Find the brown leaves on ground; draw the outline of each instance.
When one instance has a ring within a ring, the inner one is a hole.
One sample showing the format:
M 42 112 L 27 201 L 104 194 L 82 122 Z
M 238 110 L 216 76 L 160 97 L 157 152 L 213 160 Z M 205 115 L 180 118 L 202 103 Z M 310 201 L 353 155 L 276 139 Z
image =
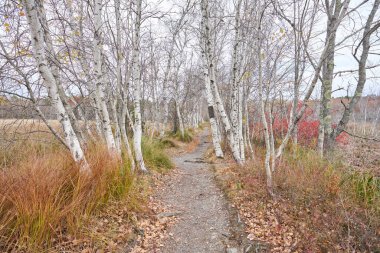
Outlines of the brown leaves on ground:
M 140 232 L 139 230 L 138 236 L 136 242 L 136 246 L 132 249 L 131 253 L 145 253 L 149 252 L 150 253 L 161 252 L 160 248 L 163 247 L 163 240 L 169 236 L 167 229 L 169 225 L 173 223 L 175 219 L 172 217 L 157 217 L 158 214 L 165 212 L 162 204 L 152 200 L 150 204 L 152 209 L 156 215 L 151 216 L 147 219 L 141 220 L 139 224 Z
M 154 197 L 157 191 L 159 191 L 164 185 L 166 181 L 175 176 L 176 172 L 177 171 L 173 170 L 168 173 L 162 174 L 156 173 L 152 173 L 149 178 L 149 182 L 147 182 L 150 190 L 147 194 L 148 201 L 147 202 L 147 207 L 150 213 L 145 215 L 138 220 L 134 230 L 135 238 L 133 245 L 130 245 L 127 252 L 138 253 L 143 253 L 148 252 L 150 253 L 161 252 L 160 249 L 163 245 L 163 241 L 168 235 L 167 229 L 169 225 L 173 223 L 175 219 L 172 217 L 166 217 L 158 218 L 159 214 L 163 213 L 168 212 L 168 208 L 164 204 L 160 202 Z
M 112 252 L 119 251 L 126 248 L 129 243 L 133 242 L 134 238 L 133 227 L 133 221 L 138 219 L 135 213 L 130 211 L 125 202 L 116 202 L 110 204 L 96 216 L 88 219 L 83 226 L 82 231 L 76 235 L 66 235 L 59 239 L 63 240 L 58 245 L 54 247 L 54 251 L 65 252 L 80 252 L 84 253 L 89 252 L 95 252 L 99 253 L 104 252 Z
M 167 228 L 170 223 L 174 221 L 174 217 L 166 217 L 158 218 L 157 215 L 167 211 L 165 207 L 151 196 L 162 184 L 163 179 L 169 177 L 171 173 L 164 175 L 154 173 L 145 177 L 142 183 L 144 186 L 140 194 L 147 196 L 140 199 L 141 203 L 137 206 L 135 210 L 131 210 L 128 200 L 109 203 L 99 214 L 88 219 L 82 226 L 82 230 L 77 235 L 62 235 L 59 241 L 53 242 L 56 246 L 50 251 L 57 252 L 73 252 L 90 253 L 94 252 L 98 253 L 109 252 L 131 252 L 135 253 L 152 252 L 160 252 L 160 247 L 162 247 L 162 241 L 167 235 Z
M 166 137 L 165 141 L 168 141 L 172 147 L 168 147 L 166 150 L 166 152 L 169 156 L 174 157 L 180 155 L 180 154 L 189 153 L 195 150 L 195 149 L 198 145 L 200 140 L 198 135 L 196 131 L 191 142 L 187 143 L 186 142 L 182 142 L 174 138 L 168 137 Z
M 365 221 L 358 211 L 351 207 L 343 206 L 343 201 L 337 194 L 334 198 L 327 194 L 323 196 L 311 191 L 305 195 L 305 193 L 295 192 L 287 185 L 277 184 L 277 199 L 274 200 L 268 196 L 265 185 L 265 176 L 263 171 L 254 169 L 252 165 L 244 168 L 239 167 L 221 168 L 216 168 L 216 177 L 237 209 L 242 220 L 245 224 L 247 238 L 252 241 L 267 244 L 270 252 L 370 252 L 379 248 L 379 241 L 373 233 L 373 225 Z M 289 195 L 291 189 L 294 196 Z
M 367 140 L 358 138 L 348 138 L 348 144 L 344 145 L 340 145 L 339 154 L 342 158 L 345 161 L 356 170 L 359 171 L 370 172 L 379 177 L 380 175 L 380 142 L 375 141 L 371 140 Z
M 143 196 L 140 199 L 141 203 L 136 206 L 135 210 L 131 210 L 129 200 L 111 203 L 96 216 L 89 219 L 84 226 L 83 231 L 76 236 L 72 236 L 68 235 L 61 238 L 61 242 L 54 248 L 54 251 L 91 253 L 116 252 L 148 253 L 162 252 L 163 243 L 164 239 L 170 236 L 167 228 L 177 220 L 174 216 L 159 215 L 161 214 L 170 213 L 171 210 L 158 201 L 153 197 L 167 182 L 178 176 L 177 170 L 174 170 L 169 173 L 163 174 L 153 172 L 141 180 L 140 194 Z

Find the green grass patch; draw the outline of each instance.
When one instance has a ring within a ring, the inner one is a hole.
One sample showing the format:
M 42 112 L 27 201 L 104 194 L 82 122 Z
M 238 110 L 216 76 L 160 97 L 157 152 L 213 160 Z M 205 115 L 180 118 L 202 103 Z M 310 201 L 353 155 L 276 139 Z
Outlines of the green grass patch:
M 160 172 L 165 172 L 173 168 L 174 168 L 174 166 L 167 154 L 165 153 L 165 149 L 167 144 L 156 139 L 152 139 L 144 138 L 142 140 L 142 149 L 144 160 L 148 168 L 155 171 Z
M 185 131 L 183 137 L 180 132 L 181 131 L 174 132 L 176 133 L 171 133 L 170 136 L 182 142 L 189 143 L 193 140 L 193 136 L 191 132 L 192 131 L 186 130 Z
M 166 148 L 175 148 L 179 146 L 172 140 L 167 138 L 166 138 L 164 138 L 160 140 L 161 144 Z
M 343 179 L 342 183 L 348 184 L 349 188 L 353 190 L 353 194 L 358 201 L 362 203 L 367 207 L 372 207 L 376 209 L 376 211 L 380 213 L 380 179 L 374 175 L 367 172 L 360 172 L 356 171 L 351 173 L 350 173 Z

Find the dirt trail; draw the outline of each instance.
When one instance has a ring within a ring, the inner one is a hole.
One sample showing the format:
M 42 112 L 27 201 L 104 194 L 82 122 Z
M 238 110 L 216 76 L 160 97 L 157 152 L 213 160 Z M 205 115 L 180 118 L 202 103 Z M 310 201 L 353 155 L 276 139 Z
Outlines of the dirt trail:
M 175 225 L 169 229 L 170 238 L 167 239 L 162 250 L 165 253 L 189 253 L 238 252 L 233 249 L 228 249 L 230 234 L 230 214 L 228 210 L 227 202 L 222 192 L 217 186 L 214 180 L 212 171 L 209 164 L 205 163 L 203 159 L 205 152 L 210 144 L 207 140 L 208 131 L 204 131 L 200 136 L 200 143 L 194 151 L 175 158 L 173 160 L 178 170 L 179 176 L 169 182 L 163 191 L 159 195 L 160 200 L 168 206 L 176 213 L 179 218 Z

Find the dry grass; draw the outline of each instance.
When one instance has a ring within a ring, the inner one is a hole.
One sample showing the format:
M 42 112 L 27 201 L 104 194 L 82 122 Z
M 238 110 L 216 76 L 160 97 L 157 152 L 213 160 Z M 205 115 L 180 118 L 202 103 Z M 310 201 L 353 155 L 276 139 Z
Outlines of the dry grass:
M 274 176 L 276 187 L 276 193 L 278 197 L 276 201 L 267 196 L 265 182 L 265 173 L 262 167 L 264 150 L 260 148 L 257 152 L 257 161 L 248 163 L 244 168 L 231 168 L 219 170 L 218 177 L 227 191 L 238 207 L 247 224 L 247 231 L 253 239 L 268 242 L 272 247 L 271 252 L 379 252 L 380 246 L 380 181 L 373 176 L 350 171 L 346 166 L 338 162 L 333 163 L 320 159 L 314 151 L 298 148 L 296 153 L 286 154 L 281 161 Z
M 0 150 L 0 252 L 10 251 L 17 252 L 54 252 L 63 249 L 68 252 L 75 252 L 90 248 L 94 249 L 101 248 L 113 251 L 116 241 L 121 241 L 120 248 L 136 236 L 133 228 L 136 224 L 136 214 L 146 215 L 150 210 L 146 208 L 148 193 L 153 176 L 167 171 L 173 167 L 166 151 L 169 144 L 155 138 L 143 138 L 143 153 L 145 161 L 149 169 L 154 172 L 149 176 L 136 177 L 130 170 L 128 158 L 124 154 L 122 160 L 110 156 L 105 146 L 100 143 L 90 143 L 86 148 L 86 157 L 93 172 L 91 176 L 84 176 L 79 173 L 79 168 L 72 160 L 70 154 L 51 134 L 43 123 L 37 120 L 1 120 L 0 126 L 3 130 L 0 137 L 3 141 Z M 49 122 L 59 131 L 59 126 L 56 121 Z M 195 140 L 189 143 L 182 143 L 187 150 Z M 175 145 L 172 149 L 182 149 Z M 107 243 L 104 238 L 109 238 Z M 101 217 L 99 221 L 97 216 Z
M 11 150 L 2 153 L 3 159 L 7 161 L 2 168 L 0 176 L 0 231 L 0 250 L 4 251 L 28 249 L 28 252 L 32 251 L 39 252 L 52 246 L 53 238 L 56 243 L 62 234 L 79 232 L 82 223 L 91 215 L 95 213 L 111 201 L 128 198 L 128 206 L 132 209 L 138 207 L 140 200 L 138 195 L 134 190 L 135 180 L 127 165 L 109 155 L 105 147 L 101 145 L 90 145 L 86 154 L 93 172 L 91 176 L 80 176 L 78 167 L 72 160 L 69 153 L 60 146 L 43 143 L 26 142 L 13 146 Z

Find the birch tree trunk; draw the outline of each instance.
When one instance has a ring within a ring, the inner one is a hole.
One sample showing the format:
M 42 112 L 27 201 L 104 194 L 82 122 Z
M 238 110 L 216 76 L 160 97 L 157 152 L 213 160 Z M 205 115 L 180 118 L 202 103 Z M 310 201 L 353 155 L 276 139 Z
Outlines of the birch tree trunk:
M 180 64 L 179 64 L 176 70 L 175 79 L 176 86 L 175 95 L 175 102 L 176 112 L 178 120 L 181 137 L 184 138 L 185 132 L 185 130 L 183 120 L 180 109 L 179 96 L 179 77 L 178 79 L 180 68 Z
M 127 133 L 126 128 L 127 106 L 123 106 L 121 109 L 121 115 L 119 121 L 122 139 L 127 151 L 128 156 L 131 163 L 132 172 L 133 171 L 135 171 L 136 166 L 134 158 Z
M 116 100 L 112 102 L 111 107 L 112 116 L 114 121 L 114 126 L 115 130 L 114 131 L 115 148 L 119 156 L 121 156 L 121 134 L 120 125 L 118 122 L 118 115 L 117 104 L 117 100 Z
M 335 6 L 332 2 L 331 5 L 326 7 L 327 11 L 328 20 L 327 24 L 326 43 L 327 50 L 325 62 L 324 61 L 322 72 L 322 81 L 320 113 L 320 118 L 319 133 L 318 140 L 319 153 L 323 156 L 327 150 L 330 150 L 331 144 L 329 137 L 332 131 L 331 101 L 332 93 L 332 86 L 334 70 L 334 66 L 336 35 L 337 30 L 331 30 L 336 25 L 337 19 L 342 8 L 342 4 L 340 0 L 335 0 Z
M 313 77 L 304 97 L 302 106 L 293 119 L 290 120 L 288 130 L 279 147 L 277 150 L 276 157 L 277 158 L 281 157 L 283 151 L 295 129 L 299 121 L 302 117 L 307 107 L 307 102 L 310 98 L 319 79 L 321 70 L 328 53 L 328 47 L 326 46 L 333 37 L 329 36 L 326 44 L 322 51 L 317 64 L 315 65 Z M 340 12 L 334 27 L 331 28 L 332 33 L 336 31 L 341 22 L 345 16 L 347 12 L 350 1 L 351 0 L 347 0 L 343 2 L 343 6 Z M 305 44 L 305 40 L 303 43 Z
M 40 19 L 40 23 L 43 29 L 44 41 L 46 46 L 46 50 L 47 60 L 50 66 L 51 71 L 56 81 L 57 85 L 58 93 L 67 112 L 73 127 L 74 131 L 76 134 L 80 143 L 82 144 L 86 144 L 85 136 L 82 132 L 72 108 L 69 104 L 63 87 L 62 86 L 60 78 L 59 69 L 55 51 L 53 47 L 53 43 L 48 24 L 47 22 L 45 9 L 43 5 L 43 1 L 35 1 L 38 15 Z
M 238 55 L 240 35 L 240 12 L 242 0 L 238 0 L 235 13 L 235 22 L 234 26 L 235 34 L 235 41 L 233 47 L 233 55 L 232 59 L 233 63 L 232 72 L 232 83 L 231 106 L 231 116 L 233 143 L 238 146 L 239 154 L 239 158 L 243 163 L 245 159 L 244 146 L 242 132 L 242 105 L 241 107 L 242 101 L 242 96 L 239 84 L 240 83 L 237 79 L 238 73 Z
M 161 137 L 164 136 L 165 132 L 165 128 L 167 124 L 168 120 L 169 110 L 169 104 L 168 85 L 168 81 L 171 69 L 171 64 L 173 56 L 174 47 L 175 39 L 175 35 L 173 35 L 172 42 L 170 46 L 170 48 L 168 57 L 167 64 L 164 74 L 163 87 L 163 107 L 162 124 L 162 128 L 160 129 L 160 133 Z
M 92 173 L 86 160 L 78 138 L 74 130 L 68 114 L 60 96 L 58 90 L 57 83 L 51 70 L 48 63 L 44 44 L 45 44 L 43 33 L 43 28 L 40 22 L 41 19 L 36 8 L 36 2 L 33 0 L 23 0 L 32 39 L 33 54 L 39 71 L 43 79 L 45 84 L 49 90 L 49 93 L 52 105 L 58 112 L 58 119 L 61 124 L 64 134 L 66 144 L 69 148 L 74 160 L 80 164 L 80 171 L 84 173 Z
M 216 157 L 221 158 L 225 157 L 224 156 L 223 152 L 220 145 L 220 139 L 217 122 L 215 117 L 214 104 L 214 99 L 211 88 L 208 69 L 207 63 L 204 50 L 201 46 L 202 50 L 202 57 L 204 64 L 203 72 L 206 92 L 206 97 L 208 108 L 208 112 L 211 130 L 213 144 L 215 152 Z M 203 46 L 205 47 L 204 43 Z M 201 40 L 203 40 L 202 37 Z
M 121 62 L 122 60 L 121 43 L 122 45 L 121 36 L 121 29 L 120 4 L 120 0 L 115 0 L 115 5 L 116 27 L 116 69 L 117 93 L 117 108 L 119 109 L 119 113 L 117 115 L 117 127 L 120 132 L 121 136 L 121 141 L 124 145 L 126 149 L 131 165 L 132 171 L 134 171 L 136 166 L 132 151 L 130 145 L 126 129 L 126 120 L 128 108 L 127 105 L 127 97 L 125 88 L 122 83 L 122 66 Z M 128 71 L 126 78 L 128 80 L 130 79 L 131 71 Z
M 366 66 L 369 53 L 370 45 L 370 39 L 371 35 L 380 29 L 380 23 L 378 22 L 372 26 L 375 16 L 379 8 L 380 0 L 375 0 L 374 4 L 368 17 L 365 25 L 361 41 L 355 50 L 355 57 L 358 62 L 359 68 L 358 74 L 359 74 L 356 88 L 353 96 L 350 101 L 348 105 L 349 106 L 345 105 L 345 109 L 341 118 L 335 130 L 331 133 L 329 137 L 331 142 L 333 143 L 339 135 L 341 133 L 345 130 L 348 123 L 351 115 L 355 106 L 358 102 L 362 94 L 366 81 Z M 362 45 L 362 52 L 359 60 L 356 55 L 356 54 L 360 45 Z
M 243 106 L 244 100 L 243 87 L 240 87 L 239 96 L 239 106 L 238 125 L 238 139 L 240 147 L 239 146 L 240 152 L 240 158 L 243 164 L 245 161 L 245 141 L 246 141 L 243 135 L 243 131 L 244 127 L 243 122 Z
M 112 131 L 110 119 L 104 90 L 105 87 L 103 70 L 102 49 L 102 19 L 101 15 L 102 7 L 102 0 L 94 0 L 94 40 L 93 44 L 94 50 L 94 73 L 96 81 L 96 87 L 95 98 L 97 106 L 101 116 L 102 122 L 102 128 L 108 149 L 112 153 L 117 150 L 114 137 Z
M 178 100 L 177 99 L 175 103 L 176 105 L 176 111 L 178 119 L 180 132 L 182 138 L 184 138 L 185 132 L 182 116 L 181 114 Z
M 211 89 L 210 82 L 208 75 L 208 71 L 205 67 L 204 74 L 205 83 L 206 91 L 206 97 L 208 105 L 208 112 L 211 128 L 212 137 L 214 149 L 215 151 L 216 157 L 223 158 L 224 156 L 223 152 L 220 145 L 220 138 L 217 123 L 215 118 L 214 105 L 214 101 Z
M 259 80 L 258 78 L 259 91 L 258 89 L 259 97 L 260 111 L 261 119 L 263 126 L 265 146 L 266 146 L 265 160 L 264 164 L 266 173 L 266 178 L 267 188 L 270 195 L 273 195 L 273 187 L 272 172 L 270 164 L 271 148 L 269 133 L 269 132 L 266 115 L 265 103 L 263 95 L 263 91 L 262 68 L 262 62 L 261 41 L 260 36 L 261 30 L 259 26 L 258 45 L 258 56 L 257 54 L 258 60 L 258 70 Z
M 140 101 L 141 99 L 141 78 L 139 58 L 140 58 L 140 32 L 141 20 L 142 4 L 142 0 L 136 0 L 136 13 L 134 29 L 133 46 L 132 60 L 133 68 L 133 77 L 134 85 L 133 89 L 134 99 L 134 136 L 133 134 L 135 156 L 140 170 L 144 172 L 148 172 L 144 162 L 141 146 L 142 136 L 142 122 Z
M 273 103 L 271 107 L 271 108 L 268 109 L 268 111 L 269 125 L 268 123 L 269 129 L 270 144 L 271 162 L 271 171 L 274 172 L 275 170 L 275 161 L 276 163 L 275 156 L 275 142 L 273 128 L 273 124 L 274 120 L 272 111 L 273 109 Z
M 205 58 L 208 65 L 209 78 L 212 91 L 215 97 L 215 103 L 217 108 L 226 133 L 227 139 L 233 154 L 235 161 L 241 165 L 242 163 L 239 150 L 239 146 L 234 137 L 229 119 L 227 115 L 216 84 L 215 75 L 215 66 L 213 58 L 213 48 L 210 35 L 209 13 L 208 6 L 208 0 L 202 0 L 201 4 L 203 25 L 203 34 L 205 42 Z
M 104 138 L 104 135 L 102 129 L 102 123 L 99 113 L 99 111 L 96 105 L 96 101 L 94 101 L 94 105 L 95 111 L 94 109 L 95 121 L 96 129 L 97 133 L 100 138 Z
M 250 127 L 250 123 L 249 125 L 250 120 L 249 115 L 247 103 L 245 103 L 245 107 L 246 127 L 246 137 L 249 149 L 251 155 L 251 159 L 255 160 L 255 155 L 251 140 Z

